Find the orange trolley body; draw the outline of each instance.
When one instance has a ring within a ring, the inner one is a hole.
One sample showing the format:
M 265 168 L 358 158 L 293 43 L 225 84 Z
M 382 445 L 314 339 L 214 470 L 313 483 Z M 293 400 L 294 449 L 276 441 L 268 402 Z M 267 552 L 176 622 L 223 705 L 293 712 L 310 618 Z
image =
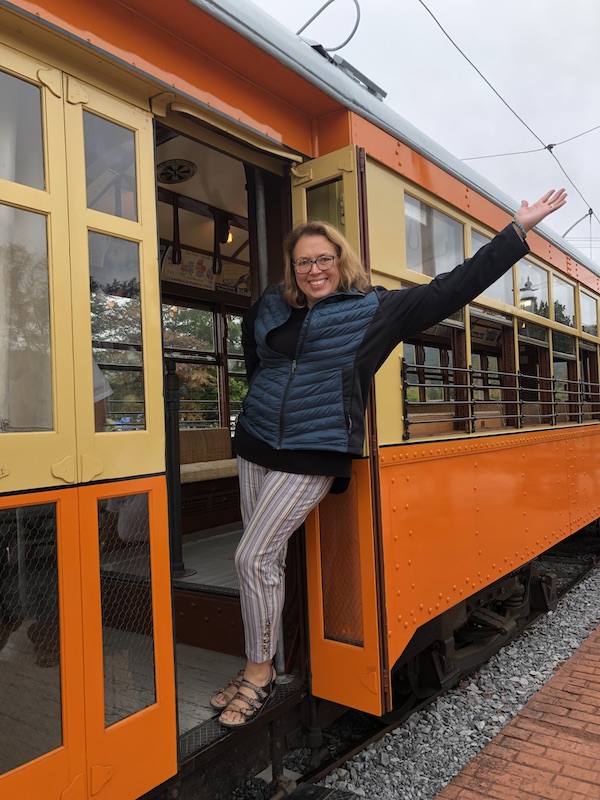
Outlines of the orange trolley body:
M 235 413 L 233 379 L 242 359 L 227 338 L 236 319 L 268 283 L 279 280 L 281 238 L 293 223 L 309 216 L 326 216 L 343 229 L 370 268 L 373 282 L 395 289 L 430 280 L 409 263 L 415 220 L 443 219 L 464 257 L 508 222 L 509 205 L 430 144 L 413 141 L 383 104 L 299 39 L 280 32 L 247 4 L 177 0 L 168 4 L 138 0 L 17 0 L 0 4 L 0 109 L 7 102 L 5 141 L 16 171 L 0 175 L 0 254 L 0 278 L 15 281 L 16 262 L 45 273 L 45 295 L 29 294 L 34 317 L 43 322 L 41 355 L 17 356 L 18 346 L 0 344 L 2 379 L 17 384 L 24 357 L 31 375 L 13 397 L 10 417 L 0 404 L 0 537 L 12 561 L 0 562 L 1 601 L 11 607 L 0 632 L 0 691 L 21 715 L 20 686 L 51 699 L 53 711 L 43 733 L 0 761 L 0 794 L 7 797 L 134 800 L 173 776 L 179 769 L 173 613 L 176 627 L 197 601 L 170 574 L 169 530 L 180 529 L 179 489 L 201 517 L 225 520 L 214 499 L 231 475 L 212 484 L 210 497 L 168 482 L 163 365 L 166 355 L 184 361 L 168 344 L 164 321 L 185 305 L 211 316 L 215 353 L 204 345 L 192 356 L 215 376 L 219 415 L 209 424 L 226 429 Z M 392 673 L 417 633 L 566 537 L 600 516 L 598 271 L 547 231 L 529 235 L 531 256 L 510 273 L 503 295 L 480 298 L 464 314 L 394 351 L 378 374 L 370 402 L 364 458 L 356 460 L 349 492 L 327 498 L 305 524 L 306 569 L 295 565 L 305 584 L 309 667 L 313 696 L 380 716 L 393 709 Z M 201 152 L 250 197 L 234 208 L 217 208 L 220 196 L 194 198 L 156 178 L 156 163 L 186 156 Z M 195 235 L 186 214 L 198 214 L 217 230 L 219 213 L 248 236 L 239 249 L 216 236 L 209 249 L 178 237 Z M 129 411 L 115 413 L 116 398 L 106 397 L 114 425 L 97 421 L 93 364 L 96 354 L 105 375 L 131 390 L 118 395 Z M 19 651 L 40 657 L 42 617 L 61 645 L 55 671 L 17 661 Z M 529 269 L 542 276 L 551 294 L 544 314 L 518 296 Z M 118 244 L 134 260 L 134 273 L 115 271 L 107 302 L 96 289 Z M 109 344 L 93 331 L 100 308 L 121 314 L 122 336 Z M 172 250 L 180 246 L 203 266 L 201 280 L 178 276 Z M 51 587 L 52 609 L 30 620 L 40 579 Z M 16 283 L 0 333 L 19 330 Z M 111 693 L 116 674 L 124 676 L 130 706 L 116 708 Z M 231 594 L 223 605 L 242 655 L 238 613 Z M 20 146 L 37 153 L 38 179 L 20 165 Z M 111 135 L 130 165 L 121 175 L 107 148 Z M 18 116 L 25 108 L 40 138 L 28 140 Z M 134 640 L 145 686 L 125 656 Z M 215 267 L 223 259 L 237 289 L 226 286 Z M 39 249 L 36 269 L 26 258 L 32 241 Z M 136 292 L 122 288 L 134 274 Z

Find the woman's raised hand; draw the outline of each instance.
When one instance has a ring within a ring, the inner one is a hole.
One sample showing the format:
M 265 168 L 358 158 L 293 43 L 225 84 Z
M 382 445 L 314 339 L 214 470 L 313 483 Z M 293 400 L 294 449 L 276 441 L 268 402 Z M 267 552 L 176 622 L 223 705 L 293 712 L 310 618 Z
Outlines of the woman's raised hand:
M 550 190 L 537 201 L 531 205 L 526 201 L 521 201 L 521 206 L 515 214 L 514 218 L 527 232 L 531 229 L 547 216 L 555 211 L 566 203 L 567 193 L 563 188 L 556 191 Z

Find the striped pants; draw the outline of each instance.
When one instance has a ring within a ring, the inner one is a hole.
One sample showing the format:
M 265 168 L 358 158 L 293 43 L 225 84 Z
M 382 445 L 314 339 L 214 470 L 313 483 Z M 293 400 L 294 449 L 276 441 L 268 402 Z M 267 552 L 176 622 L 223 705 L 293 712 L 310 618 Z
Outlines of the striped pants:
M 293 533 L 328 492 L 333 482 L 333 477 L 286 473 L 268 469 L 237 457 L 244 532 L 235 554 L 235 561 L 240 583 L 241 612 L 244 624 L 246 657 L 255 662 L 260 663 L 273 659 L 276 650 L 285 592 L 284 576 L 287 542 Z

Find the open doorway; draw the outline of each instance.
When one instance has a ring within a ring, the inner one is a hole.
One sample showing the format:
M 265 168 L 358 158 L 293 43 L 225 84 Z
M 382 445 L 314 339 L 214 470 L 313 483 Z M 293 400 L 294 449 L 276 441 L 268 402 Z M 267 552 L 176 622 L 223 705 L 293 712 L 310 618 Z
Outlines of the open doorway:
M 184 739 L 216 715 L 208 701 L 243 665 L 244 644 L 234 553 L 242 532 L 236 461 L 231 446 L 231 436 L 247 385 L 240 332 L 243 314 L 267 283 L 279 280 L 281 241 L 287 227 L 285 178 L 227 153 L 228 142 L 224 138 L 219 149 L 158 123 L 156 127 L 157 190 L 163 341 L 167 397 L 178 397 L 175 411 L 167 402 L 167 463 L 171 473 L 170 518 L 179 720 L 180 733 Z

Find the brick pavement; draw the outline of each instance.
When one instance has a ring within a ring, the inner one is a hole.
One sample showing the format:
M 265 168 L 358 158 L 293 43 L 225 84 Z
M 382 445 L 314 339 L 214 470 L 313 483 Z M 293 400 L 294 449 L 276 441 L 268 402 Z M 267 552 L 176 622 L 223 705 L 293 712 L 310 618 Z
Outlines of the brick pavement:
M 437 795 L 436 800 L 600 800 L 600 626 L 588 638 L 578 650 L 528 702 L 513 720 Z

